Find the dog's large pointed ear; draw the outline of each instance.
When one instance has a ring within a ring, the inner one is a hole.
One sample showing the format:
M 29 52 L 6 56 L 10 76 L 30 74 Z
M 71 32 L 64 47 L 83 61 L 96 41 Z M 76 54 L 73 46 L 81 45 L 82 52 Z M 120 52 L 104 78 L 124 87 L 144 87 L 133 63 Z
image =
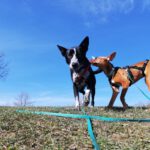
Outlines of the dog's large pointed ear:
M 63 57 L 64 55 L 65 57 L 67 50 L 67 49 L 59 45 L 57 45 L 57 46 L 60 51 Z
M 88 49 L 89 41 L 89 37 L 87 35 L 80 44 L 79 47 L 81 47 L 82 50 L 86 52 Z
M 115 58 L 116 54 L 116 52 L 114 52 L 106 58 L 110 61 L 111 61 Z

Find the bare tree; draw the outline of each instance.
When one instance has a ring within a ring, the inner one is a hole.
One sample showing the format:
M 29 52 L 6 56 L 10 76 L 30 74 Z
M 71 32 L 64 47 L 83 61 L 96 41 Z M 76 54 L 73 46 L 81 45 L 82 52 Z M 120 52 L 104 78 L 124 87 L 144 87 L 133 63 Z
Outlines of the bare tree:
M 15 106 L 21 106 L 22 107 L 29 106 L 34 102 L 30 101 L 30 97 L 28 93 L 22 92 L 15 98 L 16 100 L 14 103 Z
M 2 53 L 0 53 L 0 79 L 5 78 L 8 74 L 8 65 L 5 61 L 5 55 Z

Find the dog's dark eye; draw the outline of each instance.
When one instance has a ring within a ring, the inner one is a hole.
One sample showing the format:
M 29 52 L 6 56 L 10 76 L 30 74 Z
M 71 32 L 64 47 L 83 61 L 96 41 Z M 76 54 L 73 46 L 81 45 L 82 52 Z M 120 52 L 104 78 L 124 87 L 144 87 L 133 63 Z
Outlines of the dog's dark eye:
M 74 51 L 75 50 L 71 49 L 68 54 L 69 57 L 73 57 L 74 53 Z

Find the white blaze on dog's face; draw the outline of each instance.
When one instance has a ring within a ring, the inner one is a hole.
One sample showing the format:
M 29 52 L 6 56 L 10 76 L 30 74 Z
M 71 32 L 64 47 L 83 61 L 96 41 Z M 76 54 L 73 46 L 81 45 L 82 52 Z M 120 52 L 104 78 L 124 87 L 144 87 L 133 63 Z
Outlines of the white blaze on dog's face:
M 72 55 L 70 59 L 70 64 L 69 65 L 70 69 L 74 70 L 78 70 L 80 66 L 79 63 L 79 61 L 77 55 L 77 49 L 75 48 L 74 48 L 69 51 L 73 54 Z

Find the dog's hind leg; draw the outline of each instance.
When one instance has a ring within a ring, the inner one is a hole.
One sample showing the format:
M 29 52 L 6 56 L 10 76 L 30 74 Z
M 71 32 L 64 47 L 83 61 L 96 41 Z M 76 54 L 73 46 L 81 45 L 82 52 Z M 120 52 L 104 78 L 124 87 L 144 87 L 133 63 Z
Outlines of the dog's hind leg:
M 92 96 L 91 105 L 93 108 L 95 104 L 94 100 L 95 96 L 95 87 L 91 89 L 91 98 Z
M 150 92 L 150 61 L 149 61 L 146 67 L 145 72 L 145 81 L 148 87 L 148 88 Z
M 124 88 L 122 91 L 120 98 L 121 101 L 124 109 L 124 111 L 127 107 L 128 109 L 128 106 L 125 101 L 125 96 L 127 92 L 128 88 Z

